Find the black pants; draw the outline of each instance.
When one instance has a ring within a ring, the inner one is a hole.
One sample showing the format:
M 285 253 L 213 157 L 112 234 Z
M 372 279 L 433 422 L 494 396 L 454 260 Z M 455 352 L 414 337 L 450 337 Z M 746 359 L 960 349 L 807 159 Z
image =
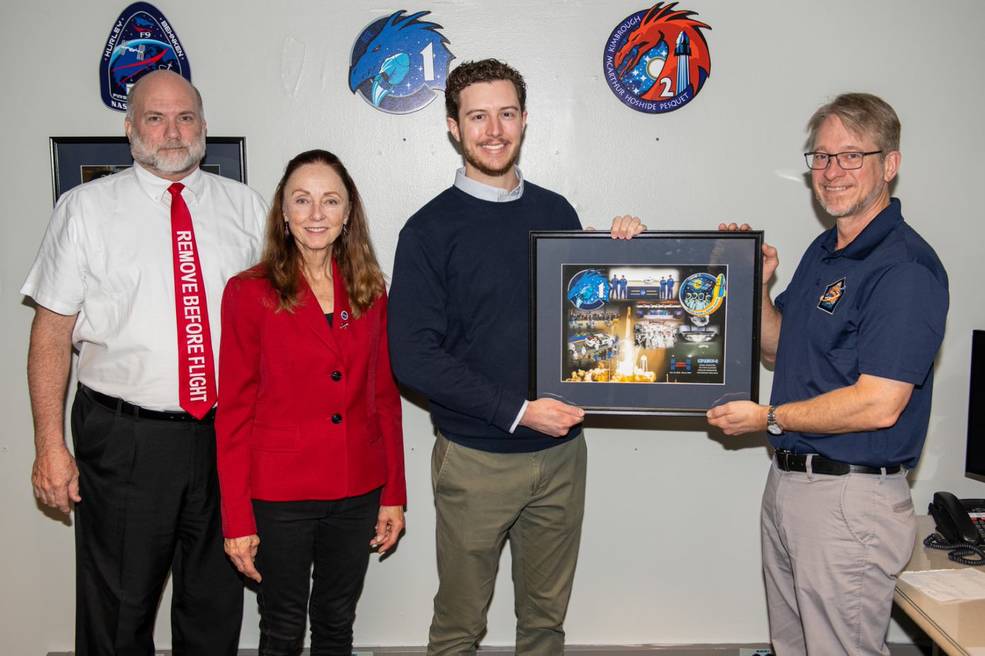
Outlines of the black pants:
M 365 495 L 330 501 L 302 501 L 274 502 L 254 500 L 253 505 L 260 542 L 256 565 L 262 577 L 258 595 L 260 618 L 259 656 L 294 656 L 301 653 L 304 637 L 306 615 L 311 615 L 311 656 L 350 656 L 353 642 L 352 626 L 370 555 L 369 542 L 374 535 L 381 491 L 376 490 Z
M 171 613 L 173 653 L 177 656 L 235 655 L 242 621 L 243 585 L 223 551 L 215 460 L 215 440 L 212 422 L 179 422 L 141 419 L 118 413 L 94 402 L 80 387 L 72 411 L 72 424 L 82 500 L 76 507 L 77 610 L 76 625 L 76 656 L 147 656 L 154 653 L 153 625 L 169 569 L 172 575 L 173 593 Z

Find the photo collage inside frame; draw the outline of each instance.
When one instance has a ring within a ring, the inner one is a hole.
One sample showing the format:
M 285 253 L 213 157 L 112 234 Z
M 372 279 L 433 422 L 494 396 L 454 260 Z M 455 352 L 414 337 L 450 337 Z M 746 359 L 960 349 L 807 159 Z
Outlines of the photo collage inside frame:
M 727 309 L 728 269 L 727 265 L 607 265 L 563 264 L 563 327 L 561 381 L 592 383 L 675 383 L 725 384 L 725 333 Z

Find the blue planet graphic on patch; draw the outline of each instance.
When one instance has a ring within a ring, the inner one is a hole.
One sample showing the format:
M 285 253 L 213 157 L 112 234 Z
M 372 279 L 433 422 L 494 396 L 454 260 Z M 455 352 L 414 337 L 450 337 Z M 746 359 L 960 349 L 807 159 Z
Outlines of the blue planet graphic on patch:
M 179 60 L 170 44 L 151 39 L 136 39 L 127 41 L 114 49 L 109 65 L 110 74 L 114 92 L 125 96 L 128 90 L 128 85 L 132 85 L 137 79 L 150 70 L 163 69 L 180 70 Z
M 575 308 L 582 310 L 593 310 L 603 306 L 609 298 L 610 284 L 606 276 L 594 269 L 587 269 L 579 272 L 569 281 L 567 292 L 567 298 Z

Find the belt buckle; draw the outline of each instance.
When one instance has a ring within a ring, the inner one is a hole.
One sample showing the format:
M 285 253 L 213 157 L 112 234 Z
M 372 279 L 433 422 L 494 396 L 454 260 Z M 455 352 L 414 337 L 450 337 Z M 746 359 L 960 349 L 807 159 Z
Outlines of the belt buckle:
M 777 464 L 780 469 L 784 471 L 790 471 L 789 458 L 792 454 L 791 451 L 784 449 L 778 449 L 774 452 L 777 459 Z

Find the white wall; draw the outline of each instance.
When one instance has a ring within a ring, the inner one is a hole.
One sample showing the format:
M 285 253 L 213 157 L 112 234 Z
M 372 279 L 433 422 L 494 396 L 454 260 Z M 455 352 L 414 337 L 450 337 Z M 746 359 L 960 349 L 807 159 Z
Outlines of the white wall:
M 246 135 L 250 183 L 268 198 L 285 162 L 302 148 L 327 147 L 347 162 L 367 201 L 375 242 L 385 270 L 390 271 L 398 229 L 412 212 L 450 183 L 458 160 L 445 132 L 441 101 L 402 118 L 376 112 L 347 90 L 348 51 L 363 26 L 398 9 L 432 9 L 458 60 L 497 56 L 521 69 L 529 85 L 529 126 L 521 165 L 528 178 L 568 196 L 585 224 L 604 225 L 614 213 L 636 212 L 653 228 L 706 230 L 722 220 L 743 220 L 764 229 L 781 254 L 776 290 L 784 288 L 808 242 L 822 229 L 803 178 L 803 126 L 815 107 L 839 91 L 868 90 L 890 100 L 902 117 L 904 158 L 897 191 L 909 222 L 936 248 L 950 274 L 952 307 L 938 366 L 934 411 L 922 465 L 913 475 L 914 503 L 922 509 L 936 488 L 982 497 L 983 485 L 962 477 L 971 328 L 985 328 L 980 279 L 985 229 L 973 200 L 985 145 L 979 119 L 985 100 L 980 66 L 985 57 L 985 4 L 970 0 L 926 4 L 895 0 L 804 2 L 688 0 L 682 4 L 710 24 L 711 77 L 695 102 L 671 115 L 647 116 L 625 108 L 606 88 L 600 56 L 610 29 L 646 1 L 529 3 L 522 0 L 406 3 L 230 0 L 158 0 L 188 51 L 213 135 Z M 768 463 L 762 439 L 727 439 L 709 432 L 700 420 L 612 420 L 589 428 L 589 489 L 582 551 L 567 628 L 570 644 L 764 641 L 767 633 L 758 551 L 757 510 Z M 0 640 L 4 653 L 34 654 L 71 647 L 74 621 L 72 528 L 38 509 L 31 494 L 32 431 L 24 372 L 31 311 L 17 292 L 44 231 L 51 205 L 49 135 L 121 135 L 122 115 L 101 106 L 96 64 L 110 27 L 127 2 L 47 0 L 0 5 L 3 221 L 0 227 L 0 344 L 4 365 L 0 379 L 0 527 Z M 424 644 L 435 586 L 432 507 L 429 481 L 430 423 L 424 411 L 407 402 L 405 420 L 409 505 L 407 534 L 394 558 L 371 566 L 356 625 L 356 644 Z M 505 554 L 486 644 L 512 643 L 512 595 Z M 252 593 L 244 623 L 243 646 L 258 641 Z M 171 644 L 166 620 L 158 626 L 159 647 Z M 772 379 L 764 370 L 761 395 L 766 399 Z

